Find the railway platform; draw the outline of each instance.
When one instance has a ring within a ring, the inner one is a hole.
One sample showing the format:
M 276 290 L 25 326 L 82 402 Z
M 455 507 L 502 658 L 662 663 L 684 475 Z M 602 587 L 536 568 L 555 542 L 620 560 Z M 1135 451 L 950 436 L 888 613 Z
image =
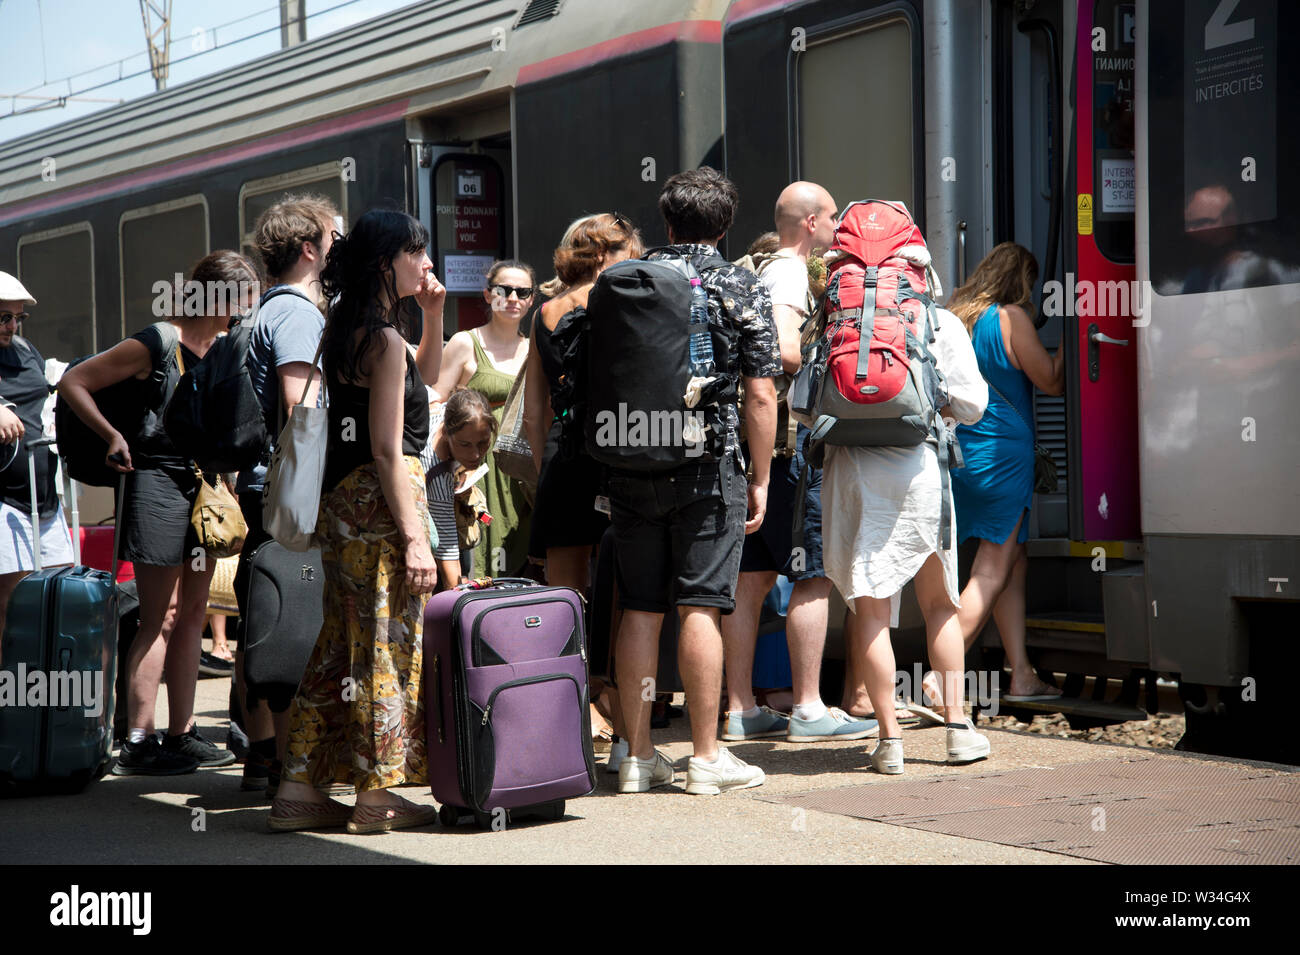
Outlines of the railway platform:
M 262 794 L 239 791 L 240 765 L 175 777 L 104 777 L 79 795 L 9 798 L 0 803 L 0 857 L 11 863 L 82 865 L 482 863 L 753 864 L 1011 864 L 1090 865 L 1112 863 L 1211 865 L 1300 863 L 1300 773 L 1293 767 L 1056 738 L 989 728 L 992 758 L 963 768 L 945 765 L 943 728 L 904 729 L 906 774 L 887 778 L 872 772 L 867 756 L 871 741 L 796 745 L 777 740 L 730 744 L 740 757 L 765 769 L 766 785 L 717 797 L 690 797 L 683 792 L 690 746 L 685 718 L 654 734 L 657 746 L 679 766 L 673 787 L 621 797 L 601 765 L 595 794 L 569 802 L 562 822 L 522 821 L 486 832 L 467 822 L 452 831 L 438 826 L 365 838 L 336 831 L 271 835 L 266 829 L 270 808 Z M 201 679 L 196 707 L 205 736 L 223 740 L 227 680 Z M 412 786 L 401 793 L 416 802 L 433 803 L 428 790 Z M 160 697 L 159 725 L 165 725 L 165 698 Z

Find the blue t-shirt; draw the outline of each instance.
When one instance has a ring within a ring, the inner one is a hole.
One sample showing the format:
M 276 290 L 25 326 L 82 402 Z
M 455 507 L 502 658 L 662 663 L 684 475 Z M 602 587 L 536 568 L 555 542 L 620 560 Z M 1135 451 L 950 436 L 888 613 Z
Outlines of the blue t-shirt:
M 249 341 L 249 374 L 263 411 L 268 433 L 274 441 L 278 437 L 282 422 L 279 367 L 288 363 L 301 362 L 310 364 L 316 356 L 324 326 L 324 318 L 317 306 L 296 289 L 291 293 L 276 296 L 259 309 Z M 236 491 L 261 491 L 267 468 L 260 463 L 254 468 L 241 472 Z

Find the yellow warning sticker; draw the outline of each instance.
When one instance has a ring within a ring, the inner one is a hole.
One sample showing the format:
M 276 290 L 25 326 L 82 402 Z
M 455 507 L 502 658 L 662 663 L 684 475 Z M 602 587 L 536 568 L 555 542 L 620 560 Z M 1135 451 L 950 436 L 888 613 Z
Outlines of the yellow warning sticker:
M 1093 231 L 1093 205 L 1092 194 L 1078 194 L 1077 202 L 1078 235 L 1091 235 Z

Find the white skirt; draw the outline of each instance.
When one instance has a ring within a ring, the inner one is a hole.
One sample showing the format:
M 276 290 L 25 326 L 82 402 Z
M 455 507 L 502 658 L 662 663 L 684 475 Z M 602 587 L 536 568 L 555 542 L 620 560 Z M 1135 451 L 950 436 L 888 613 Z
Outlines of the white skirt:
M 22 511 L 6 503 L 0 503 L 0 574 L 35 570 L 31 540 L 31 511 Z M 43 568 L 72 563 L 73 553 L 69 529 L 60 505 L 54 514 L 41 520 L 41 555 Z
M 935 446 L 927 442 L 912 448 L 878 447 L 828 447 L 822 485 L 823 557 L 826 572 L 852 610 L 856 597 L 891 598 L 891 626 L 898 626 L 901 590 L 915 576 L 931 553 L 939 553 L 943 567 L 946 590 L 954 606 L 959 606 L 956 551 L 955 511 L 953 515 L 952 548 L 940 549 L 941 475 Z

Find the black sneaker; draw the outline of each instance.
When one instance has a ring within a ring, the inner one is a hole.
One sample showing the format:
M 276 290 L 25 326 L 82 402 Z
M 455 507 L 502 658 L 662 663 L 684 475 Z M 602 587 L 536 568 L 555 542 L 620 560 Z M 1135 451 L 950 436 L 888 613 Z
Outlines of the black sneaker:
M 235 763 L 236 757 L 233 752 L 219 748 L 204 738 L 196 727 L 190 731 L 178 736 L 168 735 L 163 744 L 164 750 L 184 755 L 194 759 L 199 767 L 220 767 Z
M 242 779 L 240 787 L 241 791 L 263 791 L 267 789 L 272 761 L 253 752 L 249 752 L 245 760 Z
M 164 748 L 155 736 L 149 735 L 142 743 L 133 744 L 127 741 L 123 745 L 111 772 L 116 775 L 142 775 L 161 776 L 193 773 L 200 765 L 196 758 Z
M 201 651 L 199 666 L 200 674 L 217 677 L 227 677 L 233 675 L 233 662 L 218 657 L 207 651 Z

